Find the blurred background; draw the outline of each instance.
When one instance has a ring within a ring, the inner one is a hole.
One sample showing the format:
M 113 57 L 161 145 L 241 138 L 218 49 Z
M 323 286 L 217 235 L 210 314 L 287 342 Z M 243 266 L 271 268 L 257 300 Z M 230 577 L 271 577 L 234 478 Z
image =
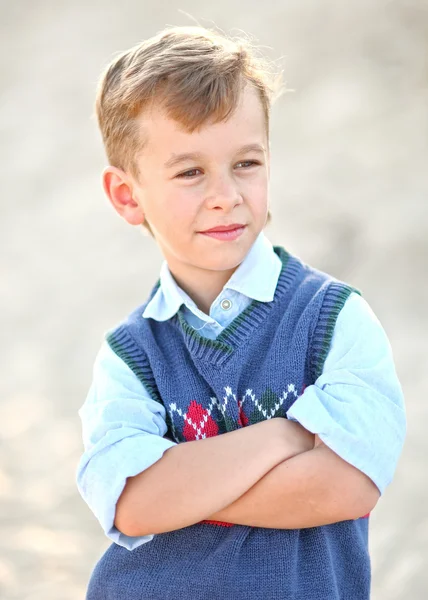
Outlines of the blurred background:
M 105 331 L 144 300 L 156 278 L 162 259 L 154 242 L 119 219 L 103 195 L 99 179 L 105 158 L 92 110 L 98 74 L 111 57 L 168 25 L 192 25 L 188 12 L 204 26 L 217 26 L 229 33 L 247 32 L 261 44 L 270 58 L 279 59 L 290 92 L 280 99 L 273 109 L 271 139 L 273 156 L 271 193 L 273 221 L 267 230 L 268 237 L 311 264 L 361 288 L 389 335 L 407 403 L 409 436 L 394 480 L 373 513 L 371 531 L 374 600 L 425 600 L 428 596 L 427 435 L 428 233 L 428 0 L 290 0 L 254 1 L 219 0 L 213 3 L 190 0 L 14 1 L 0 0 L 1 77 L 0 216 L 2 374 L 0 378 L 0 597 L 4 600 L 83 600 L 92 567 L 110 543 L 75 488 L 75 469 L 82 450 L 79 411 L 89 387 L 93 362 Z

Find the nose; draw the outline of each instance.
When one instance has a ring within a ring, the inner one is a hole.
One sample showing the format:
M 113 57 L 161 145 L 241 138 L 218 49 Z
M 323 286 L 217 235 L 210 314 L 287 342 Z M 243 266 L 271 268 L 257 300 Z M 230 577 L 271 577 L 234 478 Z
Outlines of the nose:
M 243 203 L 243 199 L 241 191 L 237 183 L 231 175 L 222 175 L 212 179 L 209 186 L 206 197 L 206 206 L 210 209 L 222 210 L 229 213 L 235 206 Z

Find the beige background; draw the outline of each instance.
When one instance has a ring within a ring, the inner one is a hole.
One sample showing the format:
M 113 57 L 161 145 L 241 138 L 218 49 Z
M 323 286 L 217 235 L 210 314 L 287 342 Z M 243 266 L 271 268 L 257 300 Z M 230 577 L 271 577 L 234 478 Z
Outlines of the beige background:
M 281 57 L 289 87 L 296 90 L 281 99 L 273 112 L 272 129 L 273 170 L 271 191 L 274 220 L 268 232 L 272 242 L 282 244 L 305 260 L 361 288 L 389 334 L 407 402 L 409 426 L 406 446 L 394 481 L 378 505 L 372 519 L 373 599 L 378 600 L 424 600 L 428 597 L 427 436 L 427 372 L 428 144 L 428 0 L 309 0 L 182 2 L 148 0 L 58 1 L 0 1 L 1 66 L 1 236 L 1 310 L 2 362 L 0 414 L 1 449 L 0 462 L 0 597 L 5 600 L 82 600 L 91 569 L 109 542 L 77 492 L 73 478 L 82 447 L 77 412 L 89 387 L 93 361 L 104 331 L 144 299 L 158 272 L 161 258 L 153 242 L 121 221 L 106 204 L 99 181 L 105 155 L 91 114 L 96 81 L 100 70 L 116 50 L 123 50 L 169 24 L 192 24 L 178 9 L 191 13 L 206 25 L 214 23 L 225 30 L 242 29 L 256 37 L 272 58 Z

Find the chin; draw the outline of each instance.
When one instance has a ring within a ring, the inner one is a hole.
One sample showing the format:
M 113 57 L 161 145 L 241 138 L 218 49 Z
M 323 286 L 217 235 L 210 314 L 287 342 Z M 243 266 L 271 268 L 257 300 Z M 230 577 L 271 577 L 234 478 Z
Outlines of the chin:
M 206 257 L 206 260 L 201 261 L 200 268 L 205 269 L 216 271 L 229 271 L 237 268 L 241 264 L 245 257 L 248 251 L 241 250 L 232 253 L 228 253 L 228 256 L 213 256 L 213 255 Z

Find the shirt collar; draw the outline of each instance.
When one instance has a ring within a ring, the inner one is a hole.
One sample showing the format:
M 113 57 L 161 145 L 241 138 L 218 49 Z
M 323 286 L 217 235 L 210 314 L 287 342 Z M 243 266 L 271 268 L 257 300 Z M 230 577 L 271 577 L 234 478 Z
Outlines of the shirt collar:
M 225 285 L 223 289 L 233 290 L 253 299 L 263 302 L 269 302 L 273 300 L 278 279 L 282 264 L 279 258 L 274 251 L 271 243 L 261 231 L 243 261 L 239 266 Z M 166 261 L 163 261 L 160 272 L 160 286 L 146 307 L 142 316 L 146 318 L 152 318 L 158 321 L 164 321 L 172 317 L 179 309 L 183 303 L 194 313 L 200 316 L 201 312 L 191 298 L 178 286 L 169 269 Z

